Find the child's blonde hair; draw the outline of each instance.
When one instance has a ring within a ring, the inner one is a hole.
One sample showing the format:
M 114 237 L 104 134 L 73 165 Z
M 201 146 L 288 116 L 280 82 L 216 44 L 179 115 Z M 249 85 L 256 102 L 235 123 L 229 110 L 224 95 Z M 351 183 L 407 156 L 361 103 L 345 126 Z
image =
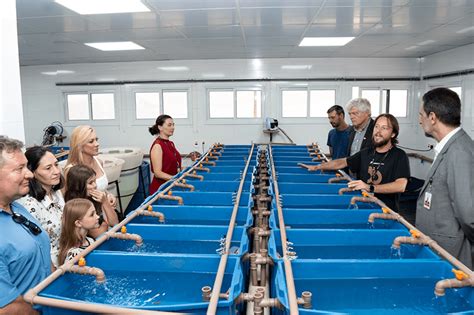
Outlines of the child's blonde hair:
M 59 265 L 63 264 L 67 255 L 67 253 L 71 248 L 79 246 L 83 243 L 83 238 L 76 226 L 75 222 L 82 219 L 86 215 L 88 210 L 94 206 L 90 200 L 81 198 L 75 198 L 77 199 L 72 199 L 66 202 L 63 210 L 62 221 L 62 228 L 60 237 L 59 242 L 59 254 L 58 259 Z

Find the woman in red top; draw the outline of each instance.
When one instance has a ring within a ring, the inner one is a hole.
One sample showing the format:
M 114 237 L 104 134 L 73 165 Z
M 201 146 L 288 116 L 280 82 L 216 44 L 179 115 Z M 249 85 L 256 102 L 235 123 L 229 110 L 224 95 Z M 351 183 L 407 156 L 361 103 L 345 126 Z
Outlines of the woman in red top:
M 174 143 L 168 139 L 173 135 L 175 127 L 173 119 L 168 115 L 162 115 L 158 116 L 154 125 L 148 129 L 152 135 L 157 135 L 157 137 L 151 146 L 150 151 L 151 170 L 154 176 L 149 189 L 150 195 L 156 192 L 160 186 L 179 172 L 181 168 L 181 156 L 174 144 Z

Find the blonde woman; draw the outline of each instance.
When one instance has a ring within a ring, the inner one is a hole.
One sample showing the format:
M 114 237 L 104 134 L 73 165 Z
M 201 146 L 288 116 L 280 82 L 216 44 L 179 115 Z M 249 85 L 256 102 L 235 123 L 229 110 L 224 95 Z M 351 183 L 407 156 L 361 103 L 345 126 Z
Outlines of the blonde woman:
M 106 193 L 108 185 L 108 180 L 101 161 L 96 157 L 99 153 L 99 140 L 94 129 L 90 126 L 86 125 L 80 125 L 75 128 L 71 134 L 70 146 L 70 150 L 64 172 L 67 181 L 67 174 L 70 168 L 75 165 L 84 165 L 94 170 L 96 177 L 96 189 Z M 115 207 L 116 205 L 116 198 L 111 194 L 106 194 L 111 204 Z

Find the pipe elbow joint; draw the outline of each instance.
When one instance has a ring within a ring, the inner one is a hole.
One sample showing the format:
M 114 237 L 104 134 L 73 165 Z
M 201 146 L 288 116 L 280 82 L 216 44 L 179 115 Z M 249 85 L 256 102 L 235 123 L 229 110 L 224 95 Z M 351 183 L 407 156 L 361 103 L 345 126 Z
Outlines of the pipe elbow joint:
M 312 293 L 308 291 L 304 291 L 301 296 L 297 301 L 298 305 L 302 305 L 304 307 L 302 308 L 308 309 L 312 308 Z

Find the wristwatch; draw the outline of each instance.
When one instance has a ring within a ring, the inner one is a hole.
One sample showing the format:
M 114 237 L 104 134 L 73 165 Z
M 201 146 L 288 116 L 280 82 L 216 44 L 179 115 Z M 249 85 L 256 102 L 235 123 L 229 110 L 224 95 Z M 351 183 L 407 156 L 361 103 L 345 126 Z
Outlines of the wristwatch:
M 369 191 L 370 193 L 374 193 L 375 189 L 375 186 L 374 185 L 370 185 L 369 187 Z

